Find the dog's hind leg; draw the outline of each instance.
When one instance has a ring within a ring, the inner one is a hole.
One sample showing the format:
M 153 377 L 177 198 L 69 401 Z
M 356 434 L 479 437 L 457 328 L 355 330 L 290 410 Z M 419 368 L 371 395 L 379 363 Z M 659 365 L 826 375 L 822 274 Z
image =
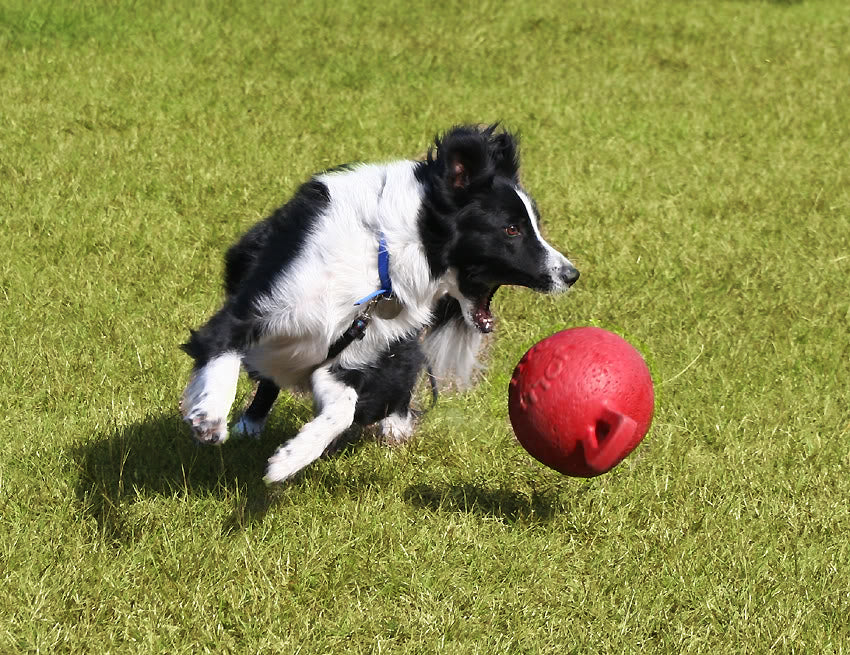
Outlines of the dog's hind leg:
M 255 438 L 259 438 L 274 403 L 278 396 L 280 389 L 273 381 L 261 377 L 252 401 L 231 429 L 239 436 L 249 436 Z
M 231 351 L 217 355 L 195 369 L 183 394 L 180 406 L 184 419 L 191 427 L 195 438 L 198 442 L 208 444 L 221 444 L 228 438 L 227 417 L 235 397 L 241 361 L 239 354 Z
M 353 424 L 358 395 L 356 390 L 333 375 L 329 366 L 322 366 L 311 375 L 311 385 L 318 414 L 314 419 L 302 427 L 298 434 L 288 442 L 279 448 L 269 460 L 264 479 L 268 483 L 283 481 L 291 477 L 320 457 L 327 448 L 348 428 Z

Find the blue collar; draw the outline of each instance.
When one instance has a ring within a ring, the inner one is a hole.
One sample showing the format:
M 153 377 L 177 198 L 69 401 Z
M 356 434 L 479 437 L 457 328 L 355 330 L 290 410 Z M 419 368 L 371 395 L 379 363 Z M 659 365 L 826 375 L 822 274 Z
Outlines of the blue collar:
M 389 254 L 387 247 L 385 236 L 383 232 L 379 232 L 378 265 L 380 288 L 354 303 L 356 305 L 361 305 L 380 297 L 390 297 L 393 291 L 389 271 Z

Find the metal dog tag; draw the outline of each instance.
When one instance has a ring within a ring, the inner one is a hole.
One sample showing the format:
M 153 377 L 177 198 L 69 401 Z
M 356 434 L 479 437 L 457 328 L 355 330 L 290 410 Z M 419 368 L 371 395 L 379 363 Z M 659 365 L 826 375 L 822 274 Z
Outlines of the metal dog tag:
M 395 318 L 400 314 L 403 309 L 403 305 L 394 297 L 383 298 L 378 302 L 374 312 L 377 317 L 386 320 L 390 320 Z

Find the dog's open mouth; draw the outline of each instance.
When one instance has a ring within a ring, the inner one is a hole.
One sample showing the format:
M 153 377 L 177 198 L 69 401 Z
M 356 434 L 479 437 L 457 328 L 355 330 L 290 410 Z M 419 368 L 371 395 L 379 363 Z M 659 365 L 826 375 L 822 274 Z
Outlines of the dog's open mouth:
M 479 331 L 485 334 L 492 332 L 494 325 L 494 318 L 490 306 L 493 297 L 499 287 L 497 285 L 490 290 L 475 302 L 472 317 L 472 321 Z

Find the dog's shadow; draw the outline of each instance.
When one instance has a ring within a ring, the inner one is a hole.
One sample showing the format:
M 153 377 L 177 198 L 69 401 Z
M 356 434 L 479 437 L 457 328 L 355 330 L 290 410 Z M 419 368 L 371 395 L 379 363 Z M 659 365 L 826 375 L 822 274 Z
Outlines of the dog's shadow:
M 138 536 L 128 517 L 128 507 L 137 500 L 155 495 L 169 496 L 210 495 L 236 499 L 233 511 L 222 527 L 223 534 L 235 532 L 250 523 L 262 520 L 293 486 L 307 483 L 333 493 L 357 494 L 359 487 L 373 487 L 377 480 L 371 475 L 343 478 L 327 471 L 318 474 L 310 467 L 285 484 L 267 487 L 262 480 L 267 460 L 279 445 L 294 436 L 312 414 L 307 406 L 293 403 L 283 411 L 276 411 L 261 440 L 243 439 L 219 447 L 195 446 L 177 412 L 157 415 L 126 426 L 119 426 L 76 448 L 73 454 L 80 472 L 76 490 L 78 499 L 88 515 L 94 518 L 106 540 L 117 543 L 132 542 Z M 533 491 L 529 494 L 503 487 L 490 488 L 476 483 L 460 483 L 441 487 L 419 484 L 408 486 L 403 495 L 404 501 L 420 509 L 480 514 L 510 523 L 520 521 L 548 521 L 560 512 L 557 494 Z M 332 457 L 345 457 L 360 447 L 369 438 L 361 433 L 353 433 L 332 452 Z
M 236 499 L 234 511 L 221 530 L 226 533 L 239 529 L 249 522 L 261 520 L 291 485 L 302 484 L 306 481 L 333 491 L 333 487 L 344 486 L 346 493 L 352 492 L 351 485 L 374 484 L 373 480 L 343 480 L 333 475 L 318 475 L 309 468 L 284 485 L 266 486 L 262 480 L 267 460 L 279 445 L 295 435 L 312 414 L 305 403 L 283 401 L 285 411 L 276 411 L 261 439 L 232 439 L 220 447 L 196 446 L 177 412 L 156 415 L 126 426 L 118 426 L 77 447 L 73 452 L 80 473 L 76 490 L 77 497 L 87 514 L 95 519 L 107 540 L 118 542 L 132 542 L 136 536 L 127 520 L 127 507 L 139 499 L 157 495 L 168 496 L 211 495 Z M 365 440 L 363 433 L 351 432 L 329 453 L 334 457 L 343 457 L 360 447 Z

